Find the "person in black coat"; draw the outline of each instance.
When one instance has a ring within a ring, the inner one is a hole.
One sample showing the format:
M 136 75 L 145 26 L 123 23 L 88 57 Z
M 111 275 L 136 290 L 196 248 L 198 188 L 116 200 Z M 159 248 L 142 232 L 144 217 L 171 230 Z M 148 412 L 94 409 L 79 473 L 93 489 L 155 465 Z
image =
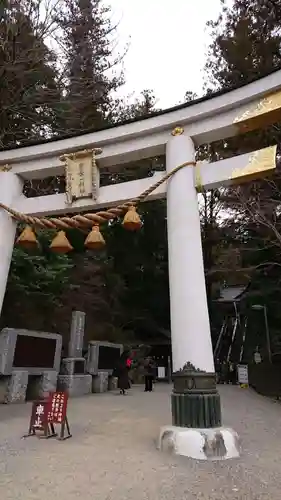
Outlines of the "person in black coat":
M 130 351 L 124 351 L 121 356 L 118 362 L 117 366 L 112 374 L 118 378 L 118 387 L 120 390 L 120 394 L 126 395 L 126 389 L 127 391 L 130 387 L 129 373 L 131 366 L 132 362 L 131 358 Z
M 223 384 L 228 384 L 229 382 L 229 363 L 225 360 L 224 360 L 221 366 L 221 380 Z
M 152 392 L 153 388 L 153 382 L 155 378 L 156 372 L 156 366 L 152 358 L 146 358 L 144 364 L 145 386 L 145 392 Z
M 233 385 L 236 385 L 236 376 L 237 378 L 236 371 L 236 367 L 234 363 L 230 363 L 229 368 L 229 383 Z

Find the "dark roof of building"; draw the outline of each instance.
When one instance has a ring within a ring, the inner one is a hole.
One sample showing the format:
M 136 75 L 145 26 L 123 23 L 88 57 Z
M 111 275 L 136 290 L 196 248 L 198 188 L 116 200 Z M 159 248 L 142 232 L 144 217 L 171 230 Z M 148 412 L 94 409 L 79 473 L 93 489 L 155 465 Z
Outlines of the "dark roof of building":
M 240 301 L 244 296 L 248 288 L 248 285 L 236 285 L 232 286 L 227 286 L 221 289 L 220 293 L 220 297 L 217 300 L 217 302 L 231 302 Z
M 220 288 L 220 296 L 213 302 L 219 303 L 223 303 L 227 304 L 236 302 L 241 302 L 248 297 L 248 294 L 251 287 L 251 282 L 246 283 L 248 284 L 240 284 L 226 285 Z
M 83 135 L 100 131 L 101 130 L 109 129 L 143 120 L 162 115 L 189 107 L 197 104 L 228 93 L 232 91 L 245 86 L 280 70 L 280 68 L 276 69 L 261 75 L 257 78 L 254 78 L 243 84 L 222 89 L 211 93 L 211 92 L 201 97 L 167 109 L 156 111 L 144 116 L 138 117 L 121 122 L 117 122 L 113 124 L 107 124 L 103 127 L 84 130 L 80 132 L 61 134 L 63 135 L 55 136 L 50 138 L 31 141 L 23 145 L 15 145 L 7 147 L 0 149 L 0 151 L 15 149 L 28 146 L 41 144 Z

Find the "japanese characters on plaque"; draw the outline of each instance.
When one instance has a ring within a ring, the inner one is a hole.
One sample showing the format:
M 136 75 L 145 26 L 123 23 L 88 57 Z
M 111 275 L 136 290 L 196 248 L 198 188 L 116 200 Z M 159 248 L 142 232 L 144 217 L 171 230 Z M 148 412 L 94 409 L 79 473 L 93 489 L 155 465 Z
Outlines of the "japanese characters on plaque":
M 48 410 L 49 402 L 46 400 L 39 401 L 33 402 L 31 415 L 29 427 L 28 436 L 36 434 L 36 431 L 43 431 L 45 436 L 48 434 Z
M 76 200 L 84 198 L 91 198 L 96 201 L 97 197 L 97 193 L 99 182 L 99 175 L 96 160 L 96 154 L 98 154 L 102 151 L 99 149 L 95 149 L 91 150 L 85 150 L 61 156 L 60 160 L 64 162 L 65 166 L 66 192 L 67 203 L 71 204 Z
M 56 392 L 51 394 L 51 398 L 49 403 L 48 414 L 48 422 L 55 423 L 59 423 L 59 424 L 63 423 L 66 417 L 67 407 L 68 396 L 67 393 L 63 392 Z
M 47 420 L 47 402 L 38 402 L 36 403 L 35 403 L 33 411 L 34 411 L 33 420 L 33 427 L 39 430 L 43 429 L 46 424 Z

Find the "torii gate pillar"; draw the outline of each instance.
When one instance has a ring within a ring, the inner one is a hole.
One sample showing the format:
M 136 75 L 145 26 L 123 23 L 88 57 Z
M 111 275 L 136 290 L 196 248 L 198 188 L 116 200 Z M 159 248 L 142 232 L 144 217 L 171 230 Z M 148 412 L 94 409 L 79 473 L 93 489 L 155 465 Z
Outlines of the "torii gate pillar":
M 172 412 L 173 426 L 162 428 L 160 435 L 159 448 L 170 446 L 176 453 L 198 459 L 223 459 L 239 456 L 238 437 L 234 430 L 221 428 L 221 418 L 220 397 L 217 391 L 206 292 L 201 237 L 200 221 L 193 166 L 187 166 L 177 172 L 169 181 L 167 189 L 167 209 L 171 326 L 174 389 L 172 395 Z M 183 163 L 195 161 L 195 149 L 192 139 L 184 134 L 182 129 L 178 128 L 168 142 L 166 152 L 166 168 L 168 173 Z
M 0 210 L 0 313 L 2 308 L 10 266 L 14 245 L 17 223 L 5 210 Z M 11 172 L 3 170 L 5 171 L 0 171 L 0 198 L 1 202 L 9 206 L 13 206 L 22 193 L 23 181 L 18 176 Z

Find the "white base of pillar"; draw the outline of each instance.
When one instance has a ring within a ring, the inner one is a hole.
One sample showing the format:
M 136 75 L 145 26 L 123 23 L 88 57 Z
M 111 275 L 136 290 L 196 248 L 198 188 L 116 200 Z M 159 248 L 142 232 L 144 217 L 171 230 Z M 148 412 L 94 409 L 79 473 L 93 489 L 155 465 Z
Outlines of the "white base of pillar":
M 161 427 L 157 448 L 162 451 L 168 451 L 174 454 L 184 456 L 198 460 L 224 460 L 232 458 L 238 458 L 240 455 L 240 443 L 238 435 L 233 429 L 224 427 L 205 429 L 199 429 L 170 426 Z

